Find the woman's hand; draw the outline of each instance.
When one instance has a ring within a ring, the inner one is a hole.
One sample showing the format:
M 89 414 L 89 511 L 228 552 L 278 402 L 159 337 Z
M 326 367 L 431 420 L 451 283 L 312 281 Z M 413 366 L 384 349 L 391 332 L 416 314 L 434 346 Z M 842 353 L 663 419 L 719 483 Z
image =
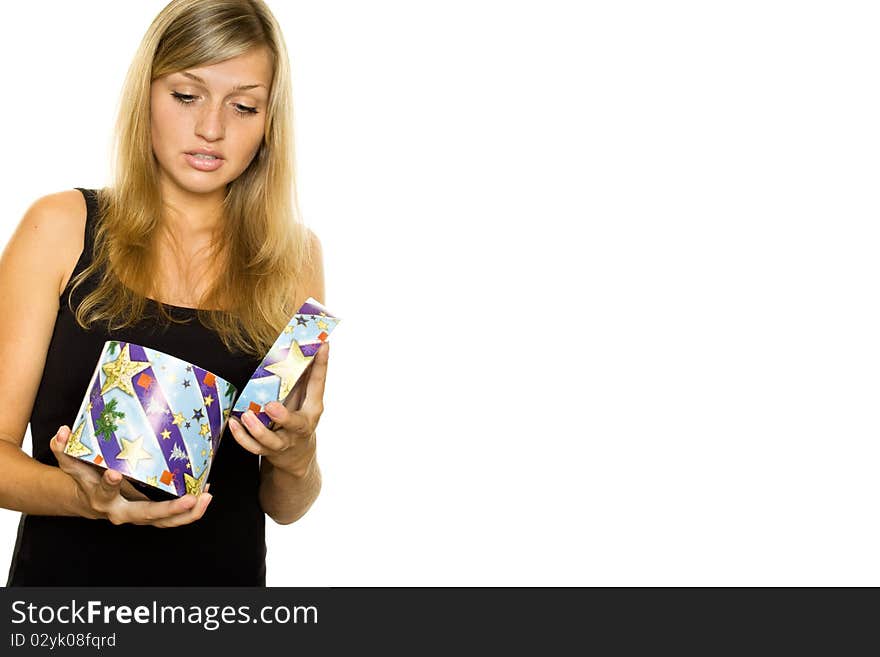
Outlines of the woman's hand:
M 95 467 L 63 452 L 71 430 L 63 425 L 50 442 L 50 446 L 62 470 L 74 479 L 85 516 L 91 519 L 105 519 L 116 525 L 126 523 L 170 527 L 188 524 L 202 517 L 212 497 L 207 491 L 210 484 L 199 497 L 189 494 L 171 501 L 153 502 L 133 487 L 118 470 L 107 469 L 102 473 Z
M 230 429 L 237 442 L 249 452 L 260 455 L 275 466 L 298 476 L 304 476 L 314 458 L 316 450 L 315 431 L 323 410 L 323 398 L 329 354 L 329 342 L 325 342 L 318 351 L 309 367 L 310 371 L 298 382 L 287 402 L 292 409 L 277 401 L 265 404 L 265 411 L 273 421 L 268 428 L 263 425 L 251 410 L 241 415 L 243 424 L 234 417 L 229 418 Z M 302 381 L 307 380 L 304 401 Z

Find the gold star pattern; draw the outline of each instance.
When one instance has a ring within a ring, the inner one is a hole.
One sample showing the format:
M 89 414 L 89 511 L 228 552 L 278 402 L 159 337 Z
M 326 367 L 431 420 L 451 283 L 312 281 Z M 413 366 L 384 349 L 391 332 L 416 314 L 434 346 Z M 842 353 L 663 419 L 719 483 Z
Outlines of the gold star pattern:
M 148 476 L 147 479 L 147 483 L 152 486 L 158 486 L 157 476 L 153 475 L 154 476 Z
M 86 422 L 83 421 L 71 435 L 68 439 L 64 450 L 66 454 L 76 457 L 80 457 L 85 455 L 89 455 L 93 452 L 81 442 L 80 437 Z
M 323 330 L 325 330 L 329 327 L 328 323 L 322 320 L 316 320 L 316 325 Z
M 200 427 L 199 435 L 204 436 L 208 435 L 210 432 L 210 428 L 209 424 L 201 424 Z
M 209 469 L 205 468 L 197 479 L 188 473 L 183 473 L 187 495 L 188 494 L 198 495 L 201 491 L 204 483 L 204 479 Z M 189 464 L 187 464 L 188 468 Z
M 102 369 L 106 376 L 106 380 L 100 391 L 102 395 L 114 388 L 118 388 L 134 398 L 135 394 L 132 384 L 132 377 L 136 374 L 150 367 L 151 363 L 148 361 L 131 361 L 129 357 L 129 344 L 127 343 L 115 360 L 102 365 Z
M 162 438 L 166 440 L 170 439 L 171 433 L 167 428 L 161 432 Z
M 93 405 L 91 401 L 88 403 L 87 410 L 90 411 L 91 411 L 93 407 Z
M 132 442 L 122 437 L 123 447 L 116 458 L 120 460 L 127 460 L 132 474 L 134 474 L 140 460 L 150 460 L 153 458 L 151 454 L 143 448 L 143 437 L 140 436 Z
M 286 334 L 292 333 L 294 331 L 294 327 L 290 325 L 286 325 L 283 331 Z
M 172 422 L 172 423 L 179 426 L 184 423 L 185 419 L 182 413 L 178 412 L 179 413 L 174 413 L 174 418 Z
M 290 348 L 285 359 L 265 367 L 265 369 L 277 375 L 281 380 L 279 395 L 278 399 L 285 399 L 297 381 L 299 377 L 309 364 L 310 359 L 305 357 L 296 341 L 292 340 Z
M 212 396 L 212 395 L 209 394 L 205 399 L 205 403 L 206 407 L 210 407 L 213 402 L 215 401 Z

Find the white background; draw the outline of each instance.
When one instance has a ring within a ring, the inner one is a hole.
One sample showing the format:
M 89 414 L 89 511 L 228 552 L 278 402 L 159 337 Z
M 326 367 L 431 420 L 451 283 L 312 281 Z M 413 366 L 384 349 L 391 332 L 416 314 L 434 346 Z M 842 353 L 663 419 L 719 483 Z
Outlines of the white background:
M 285 32 L 294 72 L 300 198 L 304 216 L 324 243 L 328 308 L 344 319 L 334 334 L 318 444 L 324 490 L 307 515 L 289 527 L 268 523 L 268 585 L 878 585 L 878 396 L 880 392 L 880 315 L 878 311 L 878 15 L 871 2 L 318 2 L 269 1 Z M 125 70 L 145 30 L 165 2 L 59 1 L 10 4 L 0 27 L 3 244 L 28 206 L 44 193 L 106 184 L 111 129 Z M 5 582 L 19 514 L 4 509 L 0 521 L 0 571 Z

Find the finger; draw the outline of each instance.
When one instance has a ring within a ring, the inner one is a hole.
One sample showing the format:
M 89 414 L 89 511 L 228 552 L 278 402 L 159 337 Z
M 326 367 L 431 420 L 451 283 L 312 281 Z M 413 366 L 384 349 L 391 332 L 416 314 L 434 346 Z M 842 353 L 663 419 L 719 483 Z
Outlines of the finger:
M 64 424 L 59 430 L 50 442 L 50 448 L 57 460 L 60 468 L 68 474 L 80 480 L 96 484 L 101 476 L 94 466 L 85 462 L 80 459 L 64 453 L 65 446 L 70 435 L 70 429 Z
M 186 511 L 172 515 L 152 523 L 159 527 L 173 527 L 191 523 L 201 518 L 206 511 L 212 499 L 212 495 L 208 493 L 203 493 L 198 496 L 192 508 Z
M 293 435 L 308 435 L 310 431 L 309 420 L 300 412 L 294 412 L 289 410 L 286 405 L 273 400 L 264 406 L 265 413 L 274 421 L 267 429 L 271 437 L 277 429 L 282 429 L 286 432 Z M 281 439 L 281 445 L 276 447 L 271 443 L 262 442 L 258 427 L 250 433 L 261 442 L 277 450 L 282 448 L 285 443 Z M 246 414 L 241 417 L 246 420 L 250 417 Z M 251 425 L 246 423 L 247 428 L 251 430 Z
M 289 441 L 287 440 L 276 431 L 271 430 L 264 425 L 257 418 L 252 411 L 246 411 L 241 417 L 250 435 L 259 443 L 271 452 L 279 452 L 285 450 L 289 445 Z
M 120 472 L 107 468 L 104 472 L 100 479 L 97 489 L 98 494 L 102 501 L 109 502 L 119 496 L 122 482 L 124 478 Z
M 305 394 L 305 392 L 308 376 L 303 376 L 297 383 L 287 399 L 283 404 L 288 410 L 293 411 L 300 410 Z
M 264 453 L 264 448 L 252 437 L 244 426 L 234 417 L 230 417 L 229 422 L 230 430 L 237 443 L 249 452 L 255 454 L 260 455 Z
M 70 434 L 70 430 L 66 425 L 62 425 L 50 441 L 50 449 L 55 455 L 60 465 L 63 459 L 64 460 L 70 459 L 79 460 L 64 453 L 65 448 Z
M 315 425 L 323 411 L 323 400 L 329 355 L 329 342 L 325 342 L 318 351 L 312 363 L 312 370 L 309 376 L 305 399 L 301 410 Z
M 285 426 L 291 421 L 291 417 L 293 414 L 285 405 L 278 401 L 272 401 L 263 406 L 266 413 L 277 426 Z
M 148 501 L 151 499 L 145 495 L 145 494 L 138 490 L 127 480 L 123 479 L 120 492 L 127 500 L 139 500 Z
M 293 435 L 307 435 L 311 432 L 310 428 L 311 424 L 309 418 L 301 411 L 291 411 L 286 405 L 276 401 L 267 403 L 264 407 L 265 413 L 274 421 L 267 430 L 271 431 L 281 429 Z
M 170 523 L 174 520 L 180 518 L 180 524 L 185 524 L 192 521 L 185 519 L 195 510 L 199 512 L 199 518 L 203 510 L 199 508 L 201 504 L 206 507 L 211 495 L 202 494 L 198 499 L 195 495 L 188 494 L 173 500 L 160 502 L 146 501 L 125 501 L 121 512 L 129 523 L 142 525 L 147 524 L 154 524 L 158 526 L 175 526 Z

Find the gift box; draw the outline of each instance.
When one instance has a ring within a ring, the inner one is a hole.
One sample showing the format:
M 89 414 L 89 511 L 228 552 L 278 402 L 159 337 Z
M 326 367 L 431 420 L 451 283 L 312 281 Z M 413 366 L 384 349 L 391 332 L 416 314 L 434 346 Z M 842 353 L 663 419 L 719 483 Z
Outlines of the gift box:
M 327 312 L 326 308 L 310 297 L 279 335 L 259 366 L 250 377 L 242 392 L 235 402 L 232 413 L 237 419 L 248 410 L 252 410 L 259 420 L 268 428 L 273 420 L 264 411 L 265 404 L 273 400 L 286 401 L 301 376 L 311 363 L 318 350 L 341 320 Z
M 287 324 L 239 394 L 235 386 L 218 375 L 189 362 L 146 346 L 128 342 L 106 341 L 65 447 L 65 453 L 98 467 L 115 469 L 152 500 L 172 499 L 190 493 L 198 495 L 207 485 L 211 467 L 230 414 L 238 417 L 250 409 L 267 428 L 273 423 L 263 409 L 271 400 L 285 403 L 320 347 L 340 321 L 311 296 Z

